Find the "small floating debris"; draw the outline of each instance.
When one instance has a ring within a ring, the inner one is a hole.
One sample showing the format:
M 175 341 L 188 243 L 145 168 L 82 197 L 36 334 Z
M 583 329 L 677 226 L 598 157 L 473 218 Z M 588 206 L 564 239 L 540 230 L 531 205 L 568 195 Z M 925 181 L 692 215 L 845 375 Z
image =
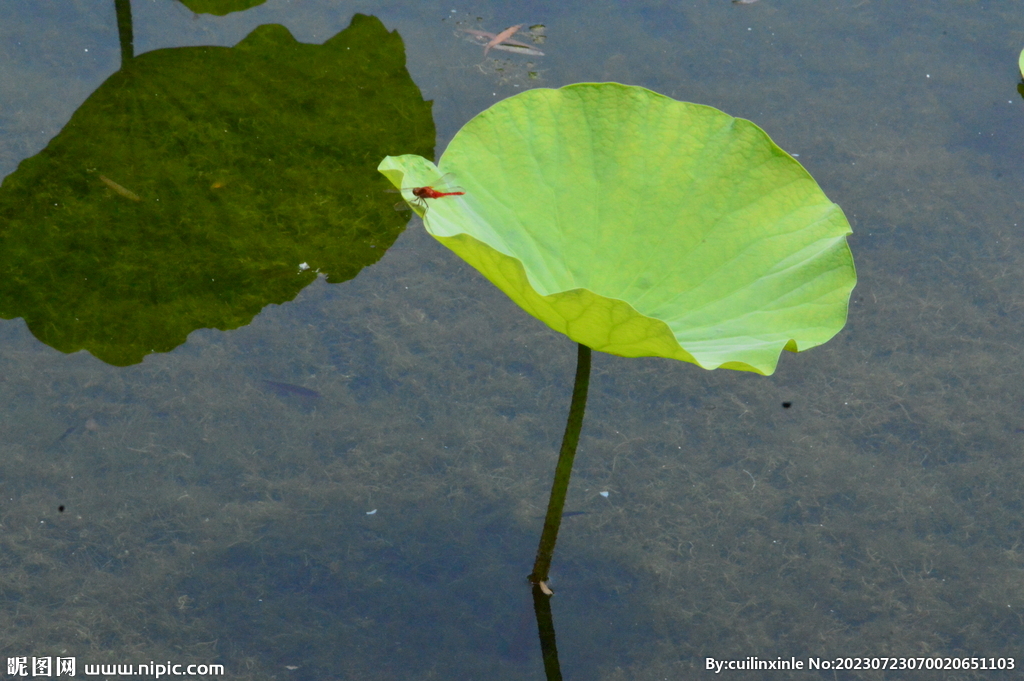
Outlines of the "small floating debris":
M 103 182 L 116 193 L 124 197 L 133 201 L 139 202 L 142 200 L 138 195 L 103 175 L 98 175 L 99 179 Z
M 314 390 L 300 386 L 288 383 L 269 380 L 263 380 L 259 382 L 265 387 L 280 397 L 296 396 L 308 399 L 319 399 L 322 395 Z
M 533 56 L 544 56 L 544 52 L 526 43 L 511 38 L 523 25 L 510 27 L 498 34 L 472 29 L 457 29 L 461 32 L 469 35 L 472 41 L 484 46 L 486 55 L 492 49 L 499 50 Z M 538 42 L 543 41 L 544 36 L 538 33 L 533 39 Z
M 607 491 L 601 491 L 599 494 L 603 497 L 608 498 L 609 496 L 609 492 Z
M 522 28 L 522 24 L 510 26 L 501 32 L 493 37 L 485 46 L 484 51 L 484 55 L 487 55 L 491 48 L 503 43 Z
M 377 509 L 373 509 L 373 510 L 366 512 L 366 515 L 373 515 L 377 513 Z

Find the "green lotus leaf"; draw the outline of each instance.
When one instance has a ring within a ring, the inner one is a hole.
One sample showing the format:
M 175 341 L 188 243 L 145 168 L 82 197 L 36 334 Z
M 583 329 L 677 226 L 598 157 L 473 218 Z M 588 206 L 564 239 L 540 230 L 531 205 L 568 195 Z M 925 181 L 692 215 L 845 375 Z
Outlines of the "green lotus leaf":
M 413 203 L 428 232 L 468 262 L 530 314 L 578 342 L 603 352 L 624 356 L 662 356 L 694 363 L 706 369 L 727 368 L 773 374 L 782 350 L 800 351 L 826 342 L 844 326 L 850 294 L 857 280 L 846 237 L 852 231 L 840 208 L 829 200 L 806 170 L 753 123 L 705 106 L 677 101 L 642 88 L 606 83 L 530 90 L 498 103 L 469 121 L 454 138 L 437 166 L 413 155 L 386 158 L 378 168 L 395 186 L 426 187 L 448 172 L 466 193 Z

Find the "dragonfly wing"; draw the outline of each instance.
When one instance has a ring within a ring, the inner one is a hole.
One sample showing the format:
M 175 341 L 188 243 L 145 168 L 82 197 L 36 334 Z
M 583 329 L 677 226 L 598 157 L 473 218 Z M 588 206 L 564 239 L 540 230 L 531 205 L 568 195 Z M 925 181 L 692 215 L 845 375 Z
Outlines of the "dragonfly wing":
M 463 188 L 454 184 L 456 179 L 453 173 L 449 172 L 440 177 L 436 182 L 429 185 L 434 189 L 443 193 L 464 192 Z

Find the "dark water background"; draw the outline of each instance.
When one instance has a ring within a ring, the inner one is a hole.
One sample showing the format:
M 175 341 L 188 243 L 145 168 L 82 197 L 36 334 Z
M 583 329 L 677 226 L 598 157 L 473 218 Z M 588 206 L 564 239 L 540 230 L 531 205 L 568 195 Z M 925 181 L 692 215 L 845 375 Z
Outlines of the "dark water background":
M 583 513 L 565 520 L 553 571 L 554 613 L 566 679 L 696 678 L 705 659 L 865 656 L 1016 657 L 1024 637 L 1024 380 L 1024 239 L 1021 235 L 1024 123 L 1016 56 L 1024 45 L 1024 20 L 1018 2 L 845 0 L 556 3 L 276 2 L 223 18 L 197 16 L 172 0 L 145 0 L 133 4 L 136 52 L 183 45 L 234 45 L 260 23 L 283 23 L 299 40 L 319 43 L 346 27 L 355 11 L 375 15 L 405 39 L 410 73 L 434 105 L 440 150 L 464 122 L 489 105 L 524 88 L 604 79 L 634 84 L 753 120 L 803 163 L 851 220 L 859 276 L 846 329 L 826 346 L 783 358 L 774 377 L 702 369 L 677 362 L 595 355 L 590 404 L 568 508 Z M 249 326 L 228 332 L 200 329 L 176 350 L 121 369 L 82 353 L 64 355 L 36 341 L 20 319 L 0 321 L 0 643 L 6 656 L 75 656 L 83 662 L 218 662 L 235 678 L 538 679 L 541 671 L 525 587 L 570 391 L 575 347 L 518 309 L 413 222 L 381 261 L 344 286 L 317 280 L 290 303 L 266 308 Z M 0 174 L 42 149 L 90 93 L 120 66 L 112 2 L 6 2 L 0 32 Z M 545 58 L 489 54 L 455 34 L 456 23 L 495 32 L 513 23 L 546 25 Z M 729 678 L 926 678 L 918 672 L 734 673 Z M 927 678 L 1009 678 L 1005 673 L 948 671 Z

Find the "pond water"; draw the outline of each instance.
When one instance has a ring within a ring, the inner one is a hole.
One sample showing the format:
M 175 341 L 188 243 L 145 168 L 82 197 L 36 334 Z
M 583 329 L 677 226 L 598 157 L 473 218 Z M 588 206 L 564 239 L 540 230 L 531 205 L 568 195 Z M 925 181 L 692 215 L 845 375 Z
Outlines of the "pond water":
M 800 660 L 802 671 L 732 671 L 734 679 L 922 679 L 922 671 L 869 669 L 808 671 L 809 660 L 847 658 L 978 658 L 978 667 L 928 678 L 1009 678 L 980 666 L 1018 656 L 1024 636 L 1024 352 L 1024 240 L 1021 236 L 1024 124 L 1017 58 L 1024 40 L 1017 3 L 794 0 L 600 3 L 269 2 L 222 17 L 199 14 L 172 0 L 137 0 L 131 4 L 135 55 L 175 46 L 235 45 L 262 24 L 281 24 L 300 42 L 320 44 L 347 28 L 355 12 L 375 17 L 403 40 L 409 75 L 432 106 L 437 156 L 462 124 L 491 104 L 526 88 L 605 80 L 633 84 L 751 119 L 801 162 L 849 217 L 859 278 L 845 329 L 824 347 L 784 356 L 772 377 L 595 353 L 588 411 L 552 574 L 552 605 L 563 674 L 567 679 L 675 679 L 705 674 L 706 660 Z M 530 571 L 572 385 L 575 345 L 526 314 L 423 230 L 415 216 L 382 257 L 343 283 L 310 273 L 308 286 L 227 331 L 200 327 L 174 348 L 121 367 L 49 345 L 19 316 L 0 320 L 0 635 L 7 657 L 75 657 L 79 675 L 90 664 L 220 664 L 234 678 L 533 679 L 544 674 L 526 577 Z M 122 61 L 114 2 L 7 3 L 0 41 L 0 175 L 40 153 Z M 514 24 L 543 27 L 542 56 L 484 49 L 464 28 L 494 33 Z M 72 292 L 59 287 L 40 294 L 43 307 Z M 134 198 L 95 185 L 129 208 Z M 11 219 L 0 212 L 0 249 Z

